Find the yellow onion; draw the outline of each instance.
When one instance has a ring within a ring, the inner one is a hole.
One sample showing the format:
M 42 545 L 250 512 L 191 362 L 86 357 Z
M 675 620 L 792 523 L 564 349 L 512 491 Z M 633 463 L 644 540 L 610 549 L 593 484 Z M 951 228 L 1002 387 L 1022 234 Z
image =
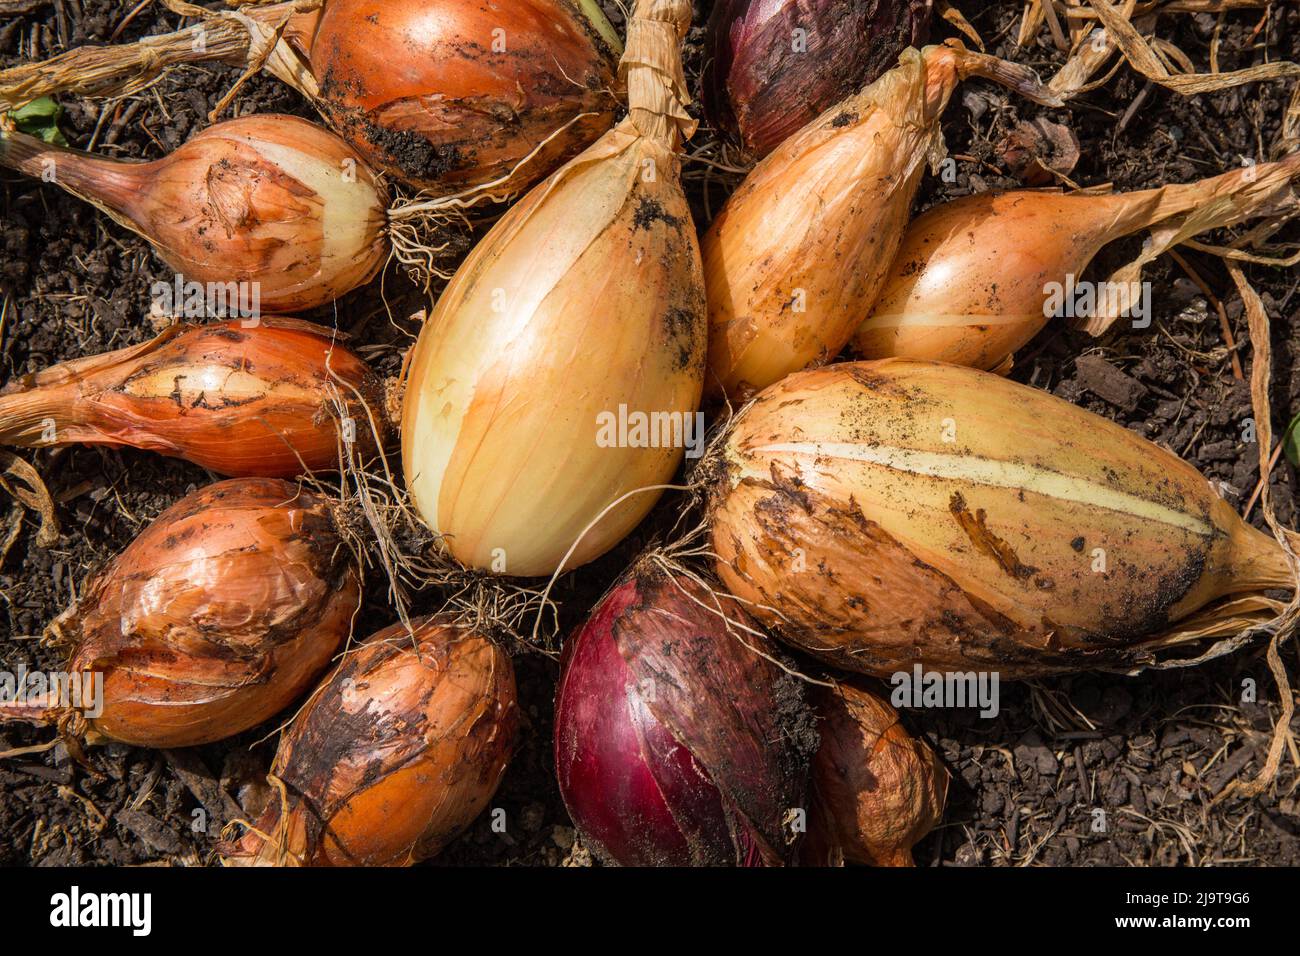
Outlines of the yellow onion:
M 103 675 L 102 715 L 84 719 L 88 740 L 104 738 L 141 746 L 166 748 L 197 745 L 230 737 L 271 718 L 306 691 L 348 635 L 361 600 L 358 572 L 334 525 L 329 502 L 283 480 L 235 478 L 197 490 L 165 511 L 111 562 L 89 580 L 78 603 L 57 620 L 51 630 L 72 644 L 68 672 Z M 50 700 L 0 706 L 0 716 L 40 723 L 63 721 L 67 704 Z
M 818 688 L 815 698 L 820 718 L 821 745 L 813 760 L 813 805 L 809 820 L 809 844 L 818 854 L 808 861 L 823 864 L 851 863 L 876 866 L 914 866 L 911 848 L 928 834 L 942 817 L 950 776 L 937 756 L 924 741 L 911 736 L 900 722 L 896 710 L 868 690 L 846 681 L 829 688 Z
M 692 424 L 701 393 L 706 332 L 703 286 L 695 231 L 680 183 L 679 140 L 695 128 L 683 106 L 687 97 L 678 48 L 691 19 L 687 0 L 641 0 L 636 9 L 622 66 L 629 87 L 630 115 L 603 138 L 530 192 L 499 221 L 460 267 L 422 330 L 412 358 L 403 404 L 402 449 L 407 488 L 420 515 L 443 538 L 451 554 L 468 566 L 520 576 L 544 575 L 592 560 L 621 540 L 651 508 L 658 493 L 632 493 L 670 480 L 683 456 L 679 439 Z M 607 426 L 621 415 L 624 422 L 635 416 L 666 416 L 680 427 L 653 436 Z
M 0 165 L 49 181 L 100 208 L 120 224 L 147 239 L 165 261 L 188 280 L 203 283 L 255 283 L 259 306 L 270 312 L 293 312 L 326 304 L 374 277 L 388 255 L 386 195 L 366 163 L 339 137 L 304 120 L 288 115 L 256 114 L 207 127 L 166 157 L 145 163 L 113 160 L 47 144 L 26 134 L 0 131 Z
M 1169 648 L 1231 633 L 1274 617 L 1278 607 L 1264 592 L 1296 586 L 1284 551 L 1273 539 L 1245 524 L 1194 468 L 1132 432 L 1045 393 L 983 372 L 936 363 L 887 360 L 837 365 L 793 375 L 767 390 L 740 415 L 724 446 L 709 519 L 718 574 L 731 593 L 754 604 L 754 612 L 780 638 L 840 667 L 885 676 L 918 664 L 939 670 L 989 669 L 1010 679 L 1087 668 L 1139 667 L 1180 653 Z
M 1110 297 L 1086 317 L 1090 330 L 1097 334 L 1128 306 L 1142 265 L 1169 245 L 1204 231 L 1233 224 L 1294 201 L 1290 182 L 1300 169 L 1300 153 L 1281 162 L 1251 166 L 1198 182 L 1120 194 L 1023 190 L 965 197 L 931 208 L 909 226 L 875 307 L 850 341 L 854 354 L 867 359 L 898 357 L 942 361 L 989 370 L 1008 366 L 1010 355 L 1029 341 L 1052 316 L 1052 294 L 1080 277 L 1098 251 L 1113 240 L 1159 224 L 1155 245 L 1136 263 L 1107 280 L 1119 298 Z
M 954 40 L 947 45 L 905 50 L 896 67 L 786 140 L 752 170 L 708 229 L 701 243 L 709 307 L 709 392 L 738 401 L 807 365 L 829 361 L 841 350 L 876 300 L 903 234 L 926 158 L 936 163 L 943 151 L 939 120 L 953 90 L 965 76 L 982 76 L 997 80 L 1045 103 L 1053 99 L 1027 69 L 967 50 Z
M 34 448 L 80 444 L 135 447 L 178 457 L 227 476 L 292 477 L 306 472 L 338 469 L 345 446 L 354 442 L 356 452 L 374 452 L 374 432 L 384 430 L 382 391 L 379 380 L 359 356 L 334 341 L 331 330 L 298 320 L 268 317 L 257 321 L 233 320 L 202 326 L 176 324 L 142 345 L 66 362 L 11 382 L 0 393 L 0 443 Z M 352 424 L 340 430 L 340 417 Z
M 321 106 L 330 123 L 376 167 L 407 182 L 442 193 L 505 179 L 504 191 L 519 191 L 597 138 L 612 124 L 618 103 L 613 88 L 617 36 L 594 0 L 497 0 L 491 4 L 462 0 L 443 0 L 432 7 L 428 0 L 328 0 L 304 45 Z M 545 152 L 515 171 L 540 143 L 551 138 Z
M 55 93 L 118 97 L 144 88 L 181 63 L 220 62 L 270 73 L 308 98 L 340 135 L 378 170 L 441 195 L 491 185 L 495 195 L 513 194 L 536 180 L 610 128 L 619 102 L 612 70 L 620 45 L 597 0 L 329 0 L 292 0 L 280 3 L 249 4 L 236 11 L 187 9 L 202 22 L 174 33 L 145 37 L 134 43 L 77 48 L 40 63 L 23 64 L 0 72 L 0 112 Z
M 270 778 L 284 799 L 273 801 L 257 825 L 226 856 L 227 865 L 406 866 L 435 855 L 479 815 L 494 795 L 511 756 L 518 717 L 513 667 L 508 656 L 489 639 L 434 616 L 386 628 L 350 652 L 283 733 Z

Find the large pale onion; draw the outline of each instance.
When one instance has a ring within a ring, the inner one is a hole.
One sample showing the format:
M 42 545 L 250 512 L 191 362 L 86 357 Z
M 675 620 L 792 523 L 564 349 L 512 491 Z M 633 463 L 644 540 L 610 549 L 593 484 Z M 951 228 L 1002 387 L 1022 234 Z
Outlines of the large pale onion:
M 1195 649 L 1189 642 L 1228 635 L 1275 616 L 1280 608 L 1265 592 L 1295 586 L 1286 555 L 1273 539 L 1247 525 L 1194 468 L 1132 432 L 1043 392 L 986 373 L 937 363 L 886 360 L 836 365 L 791 376 L 765 392 L 739 416 L 723 450 L 710 521 L 719 577 L 781 638 L 838 666 L 884 676 L 919 664 L 939 670 L 995 670 L 1009 679 L 1086 668 L 1135 667 Z
M 683 105 L 687 98 L 678 47 L 690 21 L 690 4 L 682 0 L 643 0 L 637 6 L 622 67 L 629 87 L 630 115 L 603 138 L 529 193 L 487 235 L 458 270 L 421 332 L 410 367 L 403 408 L 402 439 L 404 472 L 414 506 L 458 560 L 473 567 L 520 576 L 544 575 L 594 559 L 623 538 L 652 506 L 658 494 L 637 491 L 669 481 L 682 457 L 682 447 L 633 447 L 601 440 L 602 415 L 666 413 L 685 425 L 700 403 L 706 335 L 703 286 L 695 231 L 679 179 L 678 143 L 695 128 Z

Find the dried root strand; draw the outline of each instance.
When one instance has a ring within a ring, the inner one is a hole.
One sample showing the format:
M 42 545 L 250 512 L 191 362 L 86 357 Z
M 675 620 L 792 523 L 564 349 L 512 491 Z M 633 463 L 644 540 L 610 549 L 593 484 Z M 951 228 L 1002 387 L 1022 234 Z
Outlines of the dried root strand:
M 1262 483 L 1261 509 L 1267 524 L 1284 551 L 1296 577 L 1296 589 L 1284 610 L 1262 630 L 1270 635 L 1265 658 L 1280 692 L 1281 714 L 1275 726 L 1265 764 L 1255 778 L 1249 781 L 1235 780 L 1214 799 L 1216 803 L 1233 794 L 1248 798 L 1262 794 L 1275 780 L 1288 742 L 1294 751 L 1295 746 L 1290 727 L 1295 708 L 1294 692 L 1280 654 L 1280 643 L 1294 635 L 1300 614 L 1300 534 L 1281 526 L 1275 515 L 1268 476 L 1272 438 L 1271 407 L 1268 394 L 1272 362 L 1269 318 L 1263 304 L 1238 263 L 1229 261 L 1226 266 L 1244 303 L 1254 354 L 1250 383 L 1253 409 L 1258 431 L 1257 437 Z

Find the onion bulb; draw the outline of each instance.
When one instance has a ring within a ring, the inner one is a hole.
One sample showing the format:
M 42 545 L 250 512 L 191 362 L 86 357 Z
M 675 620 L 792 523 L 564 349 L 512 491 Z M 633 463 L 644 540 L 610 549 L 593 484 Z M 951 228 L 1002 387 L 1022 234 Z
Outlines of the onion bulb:
M 272 802 L 260 821 L 226 857 L 226 865 L 405 866 L 435 855 L 484 811 L 496 790 L 511 756 L 518 717 L 513 667 L 508 656 L 488 639 L 435 616 L 389 627 L 353 649 L 283 732 L 270 778 L 284 799 Z
M 899 721 L 896 710 L 868 690 L 844 681 L 829 688 L 817 688 L 816 697 L 821 744 L 813 761 L 813 807 L 808 844 L 820 847 L 824 856 L 812 862 L 827 864 L 851 863 L 875 866 L 914 866 L 911 850 L 942 818 L 950 775 L 927 743 L 911 736 Z
M 335 135 L 304 120 L 288 115 L 256 114 L 207 127 L 164 158 L 146 162 L 112 160 L 48 144 L 26 134 L 0 131 L 0 164 L 54 184 L 98 207 L 120 224 L 147 239 L 166 263 L 190 280 L 201 283 L 256 283 L 256 298 L 267 312 L 294 312 L 326 304 L 374 277 L 388 255 L 386 195 L 371 171 L 355 152 Z
M 668 481 L 680 463 L 702 391 L 706 328 L 703 285 L 695 230 L 680 182 L 679 140 L 695 128 L 683 105 L 687 97 L 679 50 L 691 18 L 687 0 L 639 0 L 623 62 L 629 88 L 630 115 L 598 142 L 535 188 L 500 219 L 456 272 L 423 328 L 413 353 L 403 402 L 402 447 L 407 488 L 418 512 L 460 562 L 476 568 L 519 576 L 546 575 L 593 560 L 620 541 L 652 506 L 658 494 L 639 491 Z
M 517 192 L 596 139 L 612 124 L 618 104 L 613 88 L 618 39 L 595 0 L 498 0 L 491 4 L 458 0 L 432 5 L 426 0 L 328 0 L 305 44 L 323 113 L 335 129 L 376 167 L 407 182 L 440 193 L 507 179 L 502 192 Z M 553 136 L 545 151 L 514 172 L 536 147 Z
M 357 569 L 334 527 L 329 502 L 283 480 L 233 478 L 195 491 L 162 513 L 130 545 L 87 582 L 80 600 L 53 624 L 51 631 L 72 644 L 68 672 L 103 674 L 102 714 L 84 720 L 87 740 L 109 739 L 139 746 L 166 748 L 196 745 L 228 738 L 271 718 L 307 690 L 348 635 L 361 598 Z M 61 722 L 68 712 L 57 700 L 0 706 L 0 717 L 40 723 Z
M 594 0 L 352 0 L 297 1 L 244 6 L 238 11 L 189 9 L 203 19 L 193 27 L 127 44 L 78 48 L 41 63 L 20 65 L 0 73 L 0 111 L 58 92 L 111 97 L 136 92 L 176 65 L 215 60 L 272 74 L 308 98 L 336 131 L 377 170 L 443 197 L 486 186 L 496 195 L 515 194 L 593 141 L 612 124 L 619 103 L 613 66 L 620 50 L 618 36 Z
M 338 469 L 343 445 L 355 440 L 357 452 L 373 452 L 375 430 L 383 431 L 381 384 L 361 358 L 333 340 L 332 331 L 303 321 L 268 317 L 253 325 L 237 319 L 203 326 L 177 324 L 142 345 L 66 362 L 11 382 L 0 393 L 0 443 L 30 447 L 92 444 L 146 449 L 184 459 L 227 476 L 293 477 L 305 472 Z M 339 414 L 352 423 L 341 432 Z
M 1051 103 L 1052 97 L 1025 68 L 964 49 L 956 40 L 944 45 L 903 52 L 899 65 L 786 140 L 751 171 L 706 232 L 701 244 L 707 289 L 710 327 L 708 389 L 738 401 L 807 365 L 829 361 L 841 350 L 874 303 L 903 234 L 926 157 L 935 163 L 943 154 L 939 118 L 959 80 L 979 75 L 1000 81 L 1037 100 Z
M 987 370 L 1009 367 L 1010 356 L 1033 337 L 1052 316 L 1052 289 L 1063 290 L 1082 274 L 1099 250 L 1113 240 L 1159 224 L 1156 247 L 1145 252 L 1138 263 L 1109 280 L 1115 295 L 1091 311 L 1090 330 L 1097 334 L 1126 307 L 1143 263 L 1174 242 L 1269 211 L 1282 202 L 1295 204 L 1289 183 L 1300 170 L 1300 153 L 1283 161 L 1247 167 L 1194 183 L 1119 194 L 1025 190 L 968 196 L 933 207 L 908 227 L 875 308 L 853 336 L 850 348 L 862 358 L 899 357 L 943 361 Z
M 804 701 L 802 682 L 776 664 L 772 647 L 733 599 L 716 597 L 691 578 L 645 560 L 613 586 L 566 645 L 555 711 L 555 762 L 561 793 L 584 843 L 604 862 L 632 866 L 777 865 L 791 861 L 797 837 L 790 812 L 803 809 L 810 757 L 818 742 L 812 716 Z
M 878 78 L 895 64 L 899 54 L 908 46 L 921 47 L 929 32 L 932 0 L 717 0 L 709 22 L 706 43 L 711 57 L 703 82 L 705 110 L 714 126 L 737 138 L 750 154 L 759 159 L 831 106 Z
M 919 665 L 940 670 L 989 669 L 1010 679 L 1090 668 L 1141 667 L 1169 654 L 1168 648 L 1238 631 L 1277 614 L 1265 591 L 1296 586 L 1284 551 L 1272 538 L 1246 525 L 1193 467 L 1130 431 L 1038 390 L 981 372 L 937 363 L 887 360 L 836 365 L 791 376 L 769 389 L 740 414 L 725 443 L 710 519 L 717 571 L 728 591 L 748 602 L 777 637 L 846 669 L 884 676 Z

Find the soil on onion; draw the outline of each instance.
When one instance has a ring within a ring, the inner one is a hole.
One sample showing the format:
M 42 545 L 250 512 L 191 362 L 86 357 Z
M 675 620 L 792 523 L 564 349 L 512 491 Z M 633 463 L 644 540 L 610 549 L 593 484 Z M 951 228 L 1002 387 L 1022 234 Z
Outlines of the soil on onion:
M 904 721 L 934 744 L 955 777 L 943 826 L 916 849 L 920 865 L 1300 864 L 1297 769 L 1289 758 L 1266 795 L 1211 804 L 1230 782 L 1259 771 L 1279 708 L 1261 643 L 1201 667 L 1126 677 L 1096 673 L 1003 686 L 996 719 L 965 711 L 907 710 Z M 235 740 L 185 751 L 159 752 L 114 745 L 88 750 L 85 766 L 62 748 L 0 760 L 0 865 L 211 863 L 223 823 L 258 814 L 278 726 L 287 715 Z M 1217 298 L 1213 300 L 1168 256 L 1151 267 L 1153 322 L 1148 330 L 1119 330 L 1097 341 L 1054 324 L 1019 355 L 1013 376 L 1113 419 L 1189 459 L 1243 510 L 1259 480 L 1257 446 L 1242 441 L 1252 414 L 1246 384 L 1235 377 L 1216 311 L 1221 302 L 1238 343 L 1246 337 L 1242 305 L 1218 260 L 1190 250 L 1184 257 Z M 1073 181 L 1129 189 L 1198 178 L 1262 157 L 1277 136 L 1290 89 L 1269 83 L 1184 100 L 1122 67 L 1103 89 L 1079 97 L 1068 110 L 1043 110 L 978 81 L 964 85 L 945 116 L 944 131 L 958 171 L 953 182 L 927 177 L 917 208 L 979 190 L 1018 185 L 1008 174 L 1006 137 L 1020 121 L 1046 116 L 1075 130 L 1082 145 Z M 149 284 L 173 277 L 144 242 L 59 190 L 0 173 L 0 380 L 150 337 Z M 62 537 L 49 549 L 35 545 L 35 517 L 0 495 L 0 670 L 57 668 L 59 656 L 37 643 L 45 626 L 70 603 L 88 574 L 179 496 L 214 479 L 201 469 L 146 453 L 79 448 L 30 455 L 58 500 Z M 505 809 L 506 832 L 496 832 L 486 813 L 434 865 L 590 865 L 557 793 L 549 748 L 556 661 L 542 653 L 517 655 L 523 722 L 519 751 L 492 806 Z M 185 67 L 139 95 L 113 102 L 66 101 L 62 127 L 72 144 L 120 157 L 156 157 L 200 129 L 238 71 Z M 123 26 L 135 0 L 64 0 L 0 22 L 0 65 L 7 66 L 88 42 L 124 41 L 177 28 L 178 17 L 153 3 Z M 425 303 L 419 290 L 392 267 L 371 285 L 308 317 L 347 331 L 382 373 L 395 374 L 416 326 L 407 319 Z M 1300 409 L 1300 280 L 1293 271 L 1250 267 L 1273 323 L 1275 430 Z M 1225 71 L 1266 58 L 1300 60 L 1300 9 L 1277 3 L 1261 27 L 1261 10 L 1242 10 L 1223 18 L 1218 58 Z M 557 583 L 561 633 L 567 633 L 640 550 L 670 530 L 679 501 L 669 501 L 612 554 Z M 1013 45 L 1023 4 L 958 2 L 991 49 L 1049 74 L 1064 60 L 1045 29 L 1028 49 Z M 243 86 L 234 109 L 313 115 L 300 96 L 260 75 Z M 1163 16 L 1159 31 L 1201 64 L 1208 63 L 1215 16 Z M 720 207 L 727 185 L 700 164 L 687 164 L 688 190 L 701 223 Z M 382 576 L 370 573 L 358 634 L 367 636 L 395 619 Z M 1296 471 L 1283 455 L 1268 475 L 1280 521 L 1296 523 Z M 41 743 L 49 731 L 0 728 L 0 751 Z M 432 589 L 415 597 L 414 612 L 438 609 L 443 595 Z M 1095 274 L 1137 247 L 1135 239 L 1104 254 Z M 688 70 L 699 76 L 699 27 L 691 36 Z M 1295 640 L 1282 655 L 1297 674 Z M 1293 225 L 1275 238 L 1295 242 L 1300 233 Z M 701 0 L 695 22 L 704 23 L 711 3 Z M 1249 376 L 1250 347 L 1237 352 Z

